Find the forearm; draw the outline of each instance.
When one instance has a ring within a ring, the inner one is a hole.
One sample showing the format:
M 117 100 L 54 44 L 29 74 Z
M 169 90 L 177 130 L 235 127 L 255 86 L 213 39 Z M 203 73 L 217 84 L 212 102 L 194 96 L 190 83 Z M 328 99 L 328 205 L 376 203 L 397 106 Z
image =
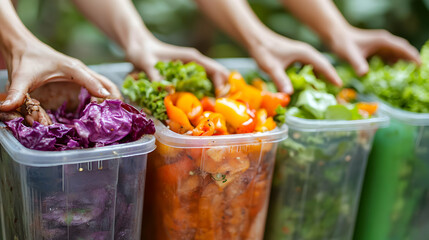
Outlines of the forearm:
M 107 35 L 123 48 L 126 52 L 130 49 L 134 49 L 136 46 L 149 39 L 153 39 L 153 36 L 145 26 L 140 16 L 130 0 L 73 0 L 75 4 L 85 16 L 102 30 Z
M 0 48 L 1 52 L 5 58 L 9 58 L 12 53 L 20 48 L 25 48 L 27 44 L 27 39 L 36 39 L 28 30 L 20 20 L 10 0 L 0 0 Z
M 197 3 L 202 11 L 219 27 L 228 34 L 247 48 L 250 48 L 255 45 L 259 45 L 263 43 L 265 37 L 270 34 L 273 34 L 257 17 L 253 12 L 246 0 L 196 0 Z
M 332 41 L 336 34 L 340 32 L 343 32 L 351 26 L 349 24 L 336 7 L 332 0 L 280 0 L 288 9 L 293 14 L 303 22 L 311 28 L 321 37 L 323 41 L 327 42 Z

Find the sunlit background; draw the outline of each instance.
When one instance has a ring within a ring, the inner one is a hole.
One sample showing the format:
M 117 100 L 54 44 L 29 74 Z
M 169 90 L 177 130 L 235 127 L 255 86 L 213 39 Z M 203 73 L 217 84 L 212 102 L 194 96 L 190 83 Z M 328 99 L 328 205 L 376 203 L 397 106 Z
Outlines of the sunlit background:
M 70 0 L 19 0 L 18 11 L 21 18 L 27 27 L 40 39 L 59 51 L 80 59 L 88 64 L 123 61 L 123 54 L 119 48 L 108 39 L 77 11 Z M 220 32 L 206 19 L 199 12 L 193 0 L 134 0 L 135 4 L 143 18 L 145 23 L 156 36 L 163 41 L 178 45 L 195 47 L 210 57 L 243 57 L 248 56 L 246 52 L 226 36 Z M 418 48 L 429 38 L 429 0 L 336 0 L 336 4 L 352 25 L 364 28 L 383 28 L 405 38 Z M 254 10 L 265 24 L 275 31 L 291 38 L 307 42 L 323 51 L 327 51 L 313 32 L 301 24 L 282 7 L 277 0 L 252 0 L 250 2 Z

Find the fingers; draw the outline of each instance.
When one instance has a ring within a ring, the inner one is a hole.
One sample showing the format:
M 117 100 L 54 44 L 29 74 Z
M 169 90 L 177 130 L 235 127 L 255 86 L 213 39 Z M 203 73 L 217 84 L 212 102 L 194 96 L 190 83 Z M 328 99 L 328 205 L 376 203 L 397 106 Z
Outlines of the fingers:
M 27 93 L 29 88 L 28 83 L 28 81 L 26 81 L 25 77 L 14 77 L 8 90 L 8 94 L 5 100 L 0 106 L 0 111 L 11 111 L 16 109 L 21 106 L 24 102 L 26 93 Z
M 92 75 L 89 71 L 85 69 L 86 67 L 84 66 L 80 66 L 82 67 L 78 67 L 66 70 L 66 74 L 70 76 L 71 80 L 86 88 L 91 95 L 96 97 L 105 98 L 111 95 L 111 94 L 102 84 L 99 79 L 98 79 Z
M 92 71 L 93 70 L 89 70 L 90 74 L 99 81 L 101 82 L 105 89 L 106 88 L 110 94 L 109 98 L 116 99 L 122 99 L 121 93 L 120 92 L 117 86 L 111 81 L 105 77 Z
M 328 81 L 337 86 L 341 86 L 342 85 L 342 81 L 338 75 L 335 69 L 331 64 L 327 58 L 326 58 L 316 50 L 312 47 L 308 46 L 304 46 L 304 47 L 301 51 L 296 60 L 300 61 L 305 64 L 311 64 L 316 72 L 323 75 L 326 79 Z
M 383 33 L 378 34 L 378 38 L 377 41 L 375 41 L 377 49 L 386 49 L 390 52 L 391 52 L 396 56 L 399 58 L 403 58 L 403 59 L 415 62 L 415 63 L 420 65 L 421 63 L 420 55 L 417 49 L 410 44 L 409 42 L 402 38 L 395 36 L 391 34 L 386 31 L 381 32 Z
M 150 80 L 155 81 L 160 81 L 163 79 L 162 78 L 157 69 L 155 69 L 155 65 L 157 62 L 157 60 L 152 57 L 146 56 L 142 56 L 137 62 L 133 62 L 133 63 L 137 69 L 140 69 L 144 71 Z
M 292 94 L 293 92 L 293 87 L 291 82 L 285 71 L 285 67 L 277 62 L 266 58 L 259 62 L 258 60 L 258 63 L 262 70 L 268 74 L 275 84 L 278 90 L 278 91 L 283 92 L 288 94 Z
M 366 74 L 369 70 L 369 66 L 365 56 L 355 45 L 344 48 L 340 54 L 340 56 L 350 63 L 353 68 L 358 76 L 362 76 Z

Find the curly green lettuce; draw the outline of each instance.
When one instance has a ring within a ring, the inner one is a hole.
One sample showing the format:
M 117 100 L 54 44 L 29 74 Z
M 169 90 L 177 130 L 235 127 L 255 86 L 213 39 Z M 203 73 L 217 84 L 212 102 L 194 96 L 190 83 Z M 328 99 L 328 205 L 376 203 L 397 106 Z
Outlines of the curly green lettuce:
M 159 62 L 154 66 L 164 78 L 167 81 L 172 83 L 175 88 L 177 92 L 189 92 L 193 93 L 196 97 L 200 99 L 205 96 L 214 96 L 214 88 L 212 83 L 207 77 L 206 71 L 203 67 L 199 65 L 194 62 L 191 62 L 184 64 L 180 61 L 173 61 L 169 62 Z
M 354 73 L 350 66 L 342 65 L 337 67 L 337 71 L 342 78 L 348 80 L 358 79 L 362 84 L 362 92 L 374 95 L 392 106 L 408 111 L 420 113 L 429 113 L 429 40 L 422 48 L 420 53 L 423 64 L 419 67 L 413 63 L 401 60 L 392 65 L 385 64 L 380 57 L 373 57 L 369 62 L 369 71 L 364 77 L 357 77 Z
M 123 94 L 128 97 L 131 101 L 136 103 L 143 108 L 145 112 L 162 121 L 167 120 L 167 115 L 166 108 L 164 104 L 164 99 L 168 94 L 167 87 L 171 85 L 170 83 L 165 81 L 157 82 L 152 82 L 148 80 L 145 74 L 139 74 L 137 81 L 131 75 L 127 76 L 123 84 L 122 89 Z
M 316 77 L 313 71 L 313 67 L 310 65 L 305 65 L 300 69 L 293 67 L 288 69 L 287 73 L 293 85 L 295 92 L 292 96 L 290 106 L 288 113 L 293 116 L 306 119 L 347 120 L 356 120 L 364 118 L 360 113 L 356 105 L 351 103 L 347 104 L 339 104 L 336 98 L 341 89 L 335 86 L 326 83 L 322 80 Z

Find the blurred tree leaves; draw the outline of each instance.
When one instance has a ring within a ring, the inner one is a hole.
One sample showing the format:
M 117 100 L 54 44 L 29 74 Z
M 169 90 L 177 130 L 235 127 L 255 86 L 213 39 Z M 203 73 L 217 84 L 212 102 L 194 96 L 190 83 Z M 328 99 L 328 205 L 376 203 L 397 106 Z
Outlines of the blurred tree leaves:
M 28 28 L 39 38 L 56 49 L 67 54 L 78 58 L 89 64 L 95 64 L 105 62 L 122 61 L 123 56 L 121 51 L 77 11 L 69 0 L 19 0 L 18 12 L 21 18 Z M 133 0 L 149 29 L 160 39 L 173 44 L 196 47 L 211 57 L 239 57 L 246 56 L 246 52 L 226 36 L 215 29 L 204 17 L 199 14 L 195 3 L 191 0 Z M 351 24 L 365 28 L 383 28 L 407 39 L 418 48 L 429 38 L 429 0 L 333 0 Z M 310 43 L 319 49 L 325 50 L 317 37 L 310 29 L 299 22 L 285 10 L 277 0 L 249 0 L 252 7 L 263 22 L 273 30 L 288 37 Z

